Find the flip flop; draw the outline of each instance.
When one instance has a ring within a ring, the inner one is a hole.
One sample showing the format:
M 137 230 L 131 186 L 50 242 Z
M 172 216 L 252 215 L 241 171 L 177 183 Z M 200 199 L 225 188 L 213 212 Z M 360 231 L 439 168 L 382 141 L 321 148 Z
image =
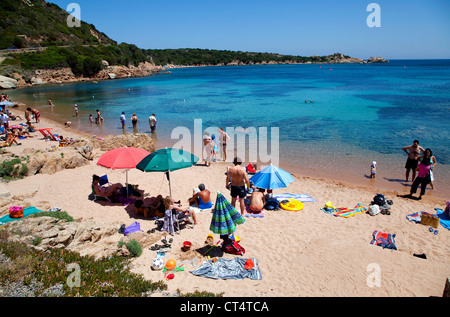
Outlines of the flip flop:
M 154 244 L 156 245 L 150 247 L 150 250 L 155 251 L 160 250 L 160 246 L 158 244 Z

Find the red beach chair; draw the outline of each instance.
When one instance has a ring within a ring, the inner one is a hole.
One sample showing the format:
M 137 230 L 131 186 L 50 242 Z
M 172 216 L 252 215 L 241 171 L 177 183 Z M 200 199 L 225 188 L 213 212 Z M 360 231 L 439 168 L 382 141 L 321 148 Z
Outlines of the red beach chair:
M 37 130 L 44 136 L 44 139 L 49 138 L 50 140 L 57 141 L 56 137 L 49 131 L 53 129 L 51 128 L 47 128 L 45 129 L 41 129 Z

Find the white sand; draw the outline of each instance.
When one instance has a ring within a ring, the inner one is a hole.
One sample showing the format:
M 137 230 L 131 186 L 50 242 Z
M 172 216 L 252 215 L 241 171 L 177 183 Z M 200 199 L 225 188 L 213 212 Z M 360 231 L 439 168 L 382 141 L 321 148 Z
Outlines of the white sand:
M 280 193 L 308 194 L 317 199 L 315 203 L 306 202 L 303 211 L 295 212 L 282 210 L 267 211 L 264 218 L 246 218 L 246 222 L 238 227 L 236 233 L 241 239 L 241 245 L 246 249 L 245 258 L 254 257 L 258 259 L 263 280 L 216 280 L 195 276 L 188 272 L 177 272 L 174 279 L 166 282 L 171 293 L 179 289 L 183 292 L 208 291 L 215 293 L 224 292 L 224 296 L 250 297 L 273 296 L 277 297 L 298 296 L 441 296 L 447 279 L 450 275 L 450 232 L 440 225 L 438 235 L 429 232 L 428 227 L 408 221 L 406 215 L 419 211 L 434 212 L 434 208 L 444 208 L 445 200 L 425 196 L 421 202 L 397 197 L 397 193 L 384 191 L 386 198 L 394 201 L 390 215 L 371 216 L 365 213 L 348 218 L 341 218 L 325 213 L 320 209 L 329 200 L 337 207 L 353 207 L 358 203 L 369 205 L 378 190 L 321 179 L 295 176 L 296 180 L 288 188 L 274 191 Z M 60 207 L 75 218 L 93 218 L 99 221 L 128 225 L 137 220 L 143 230 L 147 231 L 155 227 L 154 221 L 143 219 L 135 214 L 133 206 L 105 206 L 87 199 L 91 191 L 91 178 L 94 173 L 100 175 L 107 173 L 111 182 L 125 182 L 125 172 L 111 171 L 97 165 L 95 160 L 88 165 L 72 170 L 65 170 L 52 175 L 40 174 L 4 184 L 12 195 L 29 195 L 23 202 L 40 208 Z M 228 200 L 231 196 L 225 187 L 225 174 L 228 163 L 213 163 L 211 167 L 197 166 L 171 173 L 173 197 L 185 204 L 192 192 L 192 188 L 203 182 L 212 193 L 213 203 L 219 190 Z M 192 229 L 187 228 L 174 236 L 173 249 L 165 258 L 178 261 L 195 256 L 195 250 L 186 255 L 181 249 L 183 241 L 192 241 L 193 249 L 202 247 L 209 232 L 211 212 L 204 211 L 197 215 L 200 223 Z M 163 173 L 145 173 L 132 169 L 129 173 L 130 183 L 136 184 L 152 196 L 169 194 L 168 183 Z M 151 271 L 150 265 L 157 252 L 145 249 L 142 255 L 134 261 L 133 270 L 154 281 L 164 279 L 162 271 Z M 385 249 L 370 244 L 374 230 L 395 234 L 398 250 Z M 43 141 L 38 133 L 35 138 L 22 141 L 22 146 L 12 147 L 11 151 L 19 155 L 25 147 L 49 148 L 53 143 Z M 55 126 L 55 132 L 70 137 L 78 136 L 77 132 L 43 120 L 38 128 Z M 374 266 L 379 269 L 380 285 L 373 287 L 367 282 L 373 281 Z M 413 253 L 425 253 L 428 259 L 416 258 Z M 205 259 L 198 256 L 197 267 Z M 0 216 L 7 213 L 7 207 L 0 211 Z M 226 259 L 234 255 L 225 254 Z

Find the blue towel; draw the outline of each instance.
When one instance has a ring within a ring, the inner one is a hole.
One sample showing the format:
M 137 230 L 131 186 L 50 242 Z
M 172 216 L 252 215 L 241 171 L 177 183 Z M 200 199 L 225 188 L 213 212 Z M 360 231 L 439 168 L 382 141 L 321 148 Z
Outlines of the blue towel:
M 0 218 L 0 225 L 6 224 L 6 223 L 19 220 L 24 218 L 32 214 L 40 212 L 44 212 L 34 207 L 28 207 L 23 210 L 23 218 L 12 218 L 8 215 L 4 216 L 5 217 Z
M 437 212 L 436 216 L 440 218 L 440 224 L 445 228 L 449 230 L 450 230 L 450 218 L 446 215 L 442 209 L 435 208 L 435 209 Z

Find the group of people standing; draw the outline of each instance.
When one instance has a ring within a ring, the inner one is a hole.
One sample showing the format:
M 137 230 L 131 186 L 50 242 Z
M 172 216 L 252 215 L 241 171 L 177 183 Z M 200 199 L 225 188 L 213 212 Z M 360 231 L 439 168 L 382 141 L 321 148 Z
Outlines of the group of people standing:
M 153 113 L 149 118 L 149 122 L 151 133 L 155 133 L 156 129 L 157 122 L 156 115 Z M 137 128 L 137 124 L 139 123 L 140 125 L 140 122 L 135 112 L 130 119 L 132 123 L 133 129 L 136 130 Z M 122 126 L 123 131 L 125 131 L 126 123 L 126 119 L 125 112 L 122 112 L 122 113 L 119 118 Z
M 227 142 L 230 138 L 228 134 L 222 129 L 224 128 L 219 128 L 219 141 L 214 134 L 210 135 L 205 133 L 203 136 L 203 141 L 204 149 L 206 152 L 205 165 L 209 167 L 212 161 L 216 161 L 216 156 L 220 151 L 222 156 L 222 161 L 226 161 Z
M 418 199 L 421 199 L 425 193 L 427 185 L 430 184 L 431 188 L 434 189 L 434 184 L 433 169 L 437 163 L 436 158 L 432 154 L 431 149 L 427 148 L 425 149 L 419 145 L 419 140 L 414 140 L 412 145 L 402 148 L 408 155 L 408 157 L 405 165 L 406 173 L 406 182 L 408 182 L 410 173 L 412 170 L 412 175 L 411 179 L 412 183 L 410 192 L 409 196 L 412 197 L 417 191 L 419 185 L 421 186 L 421 190 Z M 415 176 L 417 171 L 417 177 Z

